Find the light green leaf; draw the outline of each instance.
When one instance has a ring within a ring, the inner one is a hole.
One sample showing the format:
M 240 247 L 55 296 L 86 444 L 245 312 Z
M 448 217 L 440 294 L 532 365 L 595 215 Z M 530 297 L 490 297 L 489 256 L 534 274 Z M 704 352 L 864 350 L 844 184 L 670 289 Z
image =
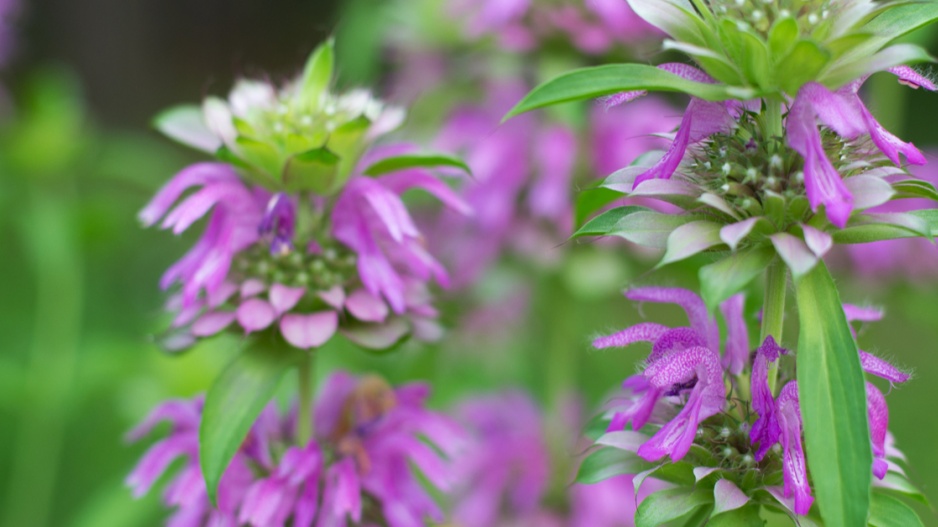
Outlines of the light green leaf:
M 629 215 L 642 211 L 650 211 L 647 208 L 635 206 L 624 206 L 608 210 L 597 216 L 588 222 L 574 233 L 571 237 L 575 238 L 583 236 L 603 236 L 612 234 L 620 220 Z
M 775 69 L 776 82 L 788 95 L 795 96 L 802 85 L 807 82 L 816 80 L 818 76 L 830 60 L 829 52 L 823 49 L 811 40 L 799 40 L 790 51 L 779 63 Z
M 191 147 L 213 154 L 222 144 L 222 140 L 208 128 L 204 121 L 202 107 L 195 105 L 184 105 L 170 108 L 158 114 L 153 121 L 154 127 L 169 138 Z
M 674 230 L 683 225 L 698 218 L 697 216 L 686 215 L 664 214 L 647 210 L 633 213 L 621 218 L 609 234 L 623 238 L 633 243 L 651 248 L 666 249 L 669 236 Z
M 315 50 L 306 62 L 302 76 L 301 92 L 303 99 L 316 105 L 320 104 L 322 95 L 328 88 L 333 75 L 334 61 L 334 41 L 329 39 Z
M 929 500 L 925 496 L 922 491 L 909 481 L 904 475 L 889 471 L 883 479 L 875 484 L 880 488 L 901 494 L 922 504 L 931 507 Z
M 914 44 L 896 44 L 871 55 L 858 58 L 852 56 L 848 59 L 836 61 L 829 70 L 820 75 L 817 80 L 832 89 L 836 89 L 854 80 L 895 66 L 923 62 L 935 62 L 930 54 L 923 48 Z
M 656 267 L 660 267 L 689 257 L 723 243 L 720 234 L 721 224 L 702 220 L 687 223 L 678 227 L 668 236 L 666 253 Z
M 416 154 L 406 154 L 382 159 L 370 165 L 364 169 L 363 174 L 370 176 L 379 176 L 384 174 L 411 168 L 435 168 L 446 167 L 457 168 L 467 173 L 471 173 L 470 168 L 461 159 L 441 153 L 420 153 Z
M 592 99 L 621 92 L 641 90 L 682 92 L 705 100 L 716 101 L 739 98 L 749 99 L 757 95 L 754 90 L 735 89 L 727 86 L 690 81 L 652 66 L 639 64 L 612 64 L 575 70 L 557 77 L 540 85 L 529 93 L 506 115 L 504 119 L 539 108 L 572 101 Z
M 814 254 L 803 240 L 793 235 L 786 233 L 776 233 L 769 237 L 776 251 L 792 272 L 792 275 L 796 280 L 811 270 L 819 261 L 817 255 Z
M 635 520 L 636 527 L 658 527 L 670 521 L 678 519 L 700 507 L 713 502 L 712 493 L 707 489 L 691 489 L 679 487 L 656 492 L 644 499 L 636 511 Z
M 582 461 L 575 479 L 575 483 L 591 484 L 623 474 L 635 474 L 649 468 L 649 463 L 631 452 L 614 448 L 602 448 L 593 452 Z
M 922 521 L 914 510 L 902 501 L 886 494 L 873 492 L 871 502 L 869 524 L 870 527 L 923 527 L 924 525 Z
M 244 136 L 238 136 L 235 141 L 237 148 L 237 154 L 250 164 L 272 178 L 277 178 L 281 173 L 282 169 L 281 164 L 282 160 L 280 154 L 277 149 L 269 144 Z
M 311 190 L 320 194 L 325 194 L 331 190 L 337 174 L 337 168 L 340 158 L 326 148 L 318 148 L 295 155 L 288 160 L 284 168 L 283 180 L 289 191 Z
M 213 383 L 206 396 L 199 436 L 199 454 L 201 467 L 210 499 L 215 504 L 219 482 L 232 459 L 240 447 L 256 419 L 273 395 L 284 373 L 299 362 L 302 358 L 302 353 L 284 343 L 261 337 L 248 338 L 245 348 L 226 368 Z
M 618 199 L 624 197 L 621 192 L 616 191 L 599 186 L 586 189 L 577 194 L 575 202 L 575 224 L 578 228 L 583 226 L 589 217 L 597 211 Z
M 896 193 L 891 199 L 918 198 L 923 198 L 930 199 L 934 201 L 938 201 L 938 191 L 931 183 L 922 180 L 910 179 L 893 183 L 892 188 Z
M 799 27 L 797 21 L 791 17 L 777 19 L 770 31 L 768 37 L 768 43 L 774 63 L 778 61 L 789 53 L 795 44 L 799 36 Z
M 771 247 L 759 246 L 746 251 L 734 253 L 719 261 L 701 268 L 699 272 L 701 287 L 701 294 L 708 307 L 712 309 L 731 296 L 746 287 L 752 280 L 761 275 L 775 256 L 775 252 Z
M 822 517 L 827 525 L 864 525 L 869 512 L 872 456 L 867 418 L 865 382 L 855 342 L 845 317 L 837 289 L 824 263 L 820 262 L 813 270 L 795 283 L 800 325 L 797 358 L 798 390 L 804 429 L 807 460 Z
M 876 34 L 883 40 L 883 44 L 887 43 L 913 31 L 931 24 L 938 20 L 938 2 L 921 2 L 902 5 L 884 10 L 881 14 L 869 22 L 863 27 L 863 31 Z
M 931 237 L 938 228 L 938 211 L 921 210 L 907 213 L 866 213 L 852 217 L 847 228 L 832 232 L 835 243 L 847 244 L 864 243 L 890 239 L 914 237 Z
M 757 504 L 753 504 L 727 512 L 713 515 L 707 524 L 708 527 L 763 527 L 765 522 L 760 515 L 760 506 Z

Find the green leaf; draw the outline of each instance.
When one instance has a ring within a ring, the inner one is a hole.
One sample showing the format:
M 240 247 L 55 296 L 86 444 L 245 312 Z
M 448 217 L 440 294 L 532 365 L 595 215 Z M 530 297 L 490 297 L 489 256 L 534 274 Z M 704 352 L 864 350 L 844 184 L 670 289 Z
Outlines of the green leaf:
M 872 458 L 867 417 L 865 382 L 855 342 L 845 317 L 837 289 L 824 263 L 820 262 L 813 270 L 795 283 L 800 325 L 797 358 L 797 375 L 800 406 L 803 422 L 807 459 L 822 517 L 827 525 L 865 525 L 870 504 L 871 466 Z
M 226 368 L 213 383 L 206 396 L 199 436 L 199 454 L 201 467 L 210 499 L 215 504 L 219 482 L 232 459 L 240 447 L 256 419 L 273 395 L 284 373 L 299 362 L 303 354 L 282 342 L 258 337 L 248 338 L 246 347 Z
M 887 9 L 864 26 L 861 30 L 879 35 L 884 40 L 883 44 L 887 43 L 913 31 L 931 24 L 938 19 L 938 2 L 922 2 L 903 5 Z
M 765 522 L 760 515 L 760 506 L 757 504 L 752 504 L 744 507 L 712 516 L 707 524 L 708 527 L 763 527 Z
M 902 495 L 929 507 L 932 507 L 929 501 L 921 491 L 904 476 L 896 472 L 888 472 L 884 478 L 877 484 L 881 486 L 877 490 L 882 489 L 886 491 L 898 493 Z
M 788 233 L 776 233 L 769 237 L 778 254 L 790 269 L 793 277 L 797 279 L 807 273 L 818 263 L 819 259 L 808 247 L 804 240 Z
M 932 236 L 938 235 L 938 209 L 923 209 L 921 210 L 912 211 L 907 214 L 918 218 L 924 222 L 928 233 Z
M 723 244 L 720 234 L 721 224 L 702 220 L 700 221 L 693 221 L 680 226 L 669 235 L 667 241 L 667 248 L 664 256 L 656 267 L 660 267 L 687 258 L 718 245 Z
M 328 88 L 333 75 L 334 63 L 334 41 L 329 39 L 315 50 L 308 59 L 302 75 L 301 93 L 304 100 L 311 102 L 315 105 L 319 105 L 321 96 Z
M 540 85 L 529 93 L 505 116 L 505 120 L 519 114 L 547 106 L 580 100 L 596 98 L 621 92 L 638 90 L 682 92 L 705 100 L 716 101 L 739 98 L 746 99 L 758 96 L 754 90 L 746 90 L 720 85 L 690 81 L 652 66 L 639 64 L 612 64 L 575 70 L 557 77 Z
M 448 167 L 460 169 L 467 173 L 471 173 L 470 168 L 461 159 L 441 153 L 425 153 L 423 154 L 408 154 L 381 159 L 364 169 L 363 174 L 370 176 L 379 176 L 388 173 L 413 168 L 431 168 Z
M 917 198 L 923 198 L 930 199 L 934 201 L 938 201 L 938 190 L 929 182 L 921 180 L 910 179 L 893 183 L 892 187 L 896 194 L 892 199 Z
M 594 451 L 583 460 L 576 475 L 575 483 L 591 484 L 623 474 L 633 474 L 649 469 L 649 463 L 631 452 L 614 448 L 606 447 Z
M 609 234 L 623 238 L 633 243 L 652 248 L 665 249 L 670 235 L 679 227 L 698 218 L 697 216 L 686 215 L 664 214 L 647 210 L 633 213 L 621 218 Z
M 776 82 L 788 95 L 795 96 L 802 85 L 810 81 L 815 81 L 830 59 L 829 52 L 823 49 L 811 40 L 799 40 L 788 54 L 779 63 L 775 69 Z
M 624 206 L 608 210 L 588 222 L 574 233 L 571 237 L 575 238 L 585 236 L 603 236 L 612 234 L 620 220 L 629 215 L 642 211 L 650 211 L 647 208 L 635 206 Z
M 921 210 L 907 213 L 867 213 L 851 218 L 847 228 L 832 232 L 834 242 L 844 244 L 865 243 L 882 240 L 913 237 L 928 237 L 933 236 L 938 228 L 938 211 Z
M 723 55 L 716 52 L 708 47 L 696 46 L 683 42 L 678 42 L 670 40 L 665 40 L 663 44 L 663 49 L 668 50 L 676 50 L 684 53 L 692 57 L 710 76 L 719 81 L 727 84 L 736 85 L 742 83 L 742 78 L 737 69 L 735 64 Z
M 595 187 L 581 191 L 577 196 L 575 202 L 575 226 L 582 227 L 589 217 L 597 211 L 607 205 L 623 197 L 623 193 L 602 187 Z
M 746 251 L 734 253 L 721 260 L 703 267 L 699 271 L 702 297 L 711 310 L 729 297 L 743 289 L 750 282 L 761 274 L 771 262 L 775 255 L 774 251 L 771 247 L 759 246 Z
M 653 493 L 643 500 L 636 511 L 635 520 L 636 527 L 658 527 L 670 521 L 678 519 L 700 507 L 710 504 L 713 500 L 711 492 L 706 489 L 691 489 L 678 487 L 680 488 L 668 489 Z
M 768 44 L 774 62 L 777 62 L 790 52 L 797 40 L 799 35 L 799 29 L 797 21 L 791 17 L 787 17 L 776 20 L 768 35 Z
M 170 108 L 159 113 L 153 120 L 153 126 L 159 131 L 168 137 L 183 144 L 213 154 L 223 143 L 205 124 L 201 107 L 197 105 L 183 105 Z
M 896 66 L 921 62 L 935 62 L 925 48 L 912 44 L 896 44 L 873 54 L 858 58 L 852 57 L 848 60 L 839 60 L 827 71 L 817 79 L 831 89 L 836 89 L 856 79 Z
M 238 136 L 235 141 L 237 148 L 237 154 L 249 163 L 264 173 L 272 178 L 276 178 L 281 174 L 282 170 L 281 164 L 282 160 L 280 154 L 277 149 L 269 144 L 244 136 Z
M 294 191 L 311 190 L 320 194 L 328 193 L 332 189 L 337 173 L 337 166 L 341 158 L 326 148 L 317 148 L 295 155 L 288 160 L 284 168 L 283 181 L 289 190 Z
M 924 525 L 916 512 L 906 504 L 900 500 L 891 496 L 881 493 L 873 492 L 871 502 L 869 524 L 870 527 L 916 527 Z

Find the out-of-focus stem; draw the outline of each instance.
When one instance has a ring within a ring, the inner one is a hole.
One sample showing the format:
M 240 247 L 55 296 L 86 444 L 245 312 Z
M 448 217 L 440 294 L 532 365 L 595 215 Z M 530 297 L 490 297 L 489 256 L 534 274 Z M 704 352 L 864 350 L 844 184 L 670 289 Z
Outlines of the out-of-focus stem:
M 7 497 L 0 524 L 43 527 L 49 523 L 65 431 L 69 403 L 78 356 L 78 343 L 80 339 L 83 296 L 81 259 L 73 231 L 74 222 L 72 200 L 65 184 L 53 189 L 37 184 L 33 189 L 19 230 L 36 285 L 34 331 L 23 383 L 32 395 L 22 402 L 22 412 L 13 445 L 12 464 L 7 485 Z
M 762 323 L 760 337 L 760 344 L 770 335 L 781 345 L 781 341 L 784 321 L 784 313 L 787 283 L 787 265 L 777 257 L 768 268 L 766 276 Z M 768 378 L 769 388 L 774 392 L 777 381 L 778 367 L 778 361 L 774 361 L 769 367 Z
M 314 392 L 313 379 L 315 363 L 315 359 L 314 352 L 304 353 L 304 358 L 298 366 L 299 388 L 299 404 L 297 424 L 297 433 L 299 445 L 304 446 L 312 439 L 314 431 L 313 418 L 312 412 Z

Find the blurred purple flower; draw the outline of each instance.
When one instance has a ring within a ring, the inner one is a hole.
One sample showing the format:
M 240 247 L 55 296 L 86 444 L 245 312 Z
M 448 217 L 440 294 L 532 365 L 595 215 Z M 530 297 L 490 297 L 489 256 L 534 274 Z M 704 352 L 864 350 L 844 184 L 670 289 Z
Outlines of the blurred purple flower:
M 198 461 L 198 427 L 201 416 L 201 401 L 172 401 L 159 406 L 130 436 L 134 441 L 145 435 L 160 421 L 169 421 L 174 425 L 170 435 L 153 446 L 127 480 L 137 497 L 143 495 L 176 457 L 185 457 L 186 464 L 169 485 L 164 502 L 177 510 L 167 524 L 176 527 L 247 524 L 256 527 L 276 525 L 313 526 L 343 525 L 349 520 L 385 523 L 391 527 L 419 527 L 428 519 L 442 522 L 442 514 L 410 467 L 415 465 L 429 482 L 443 491 L 452 486 L 447 465 L 465 443 L 461 430 L 453 421 L 424 407 L 428 389 L 424 384 L 408 384 L 395 389 L 375 377 L 356 378 L 337 372 L 326 381 L 315 409 L 316 437 L 306 445 L 295 445 L 295 415 L 280 415 L 271 405 L 261 414 L 223 477 L 219 488 L 219 507 L 215 510 L 209 503 Z
M 172 326 L 182 329 L 181 347 L 196 338 L 211 336 L 237 322 L 246 333 L 264 330 L 276 324 L 286 340 L 300 349 L 322 346 L 339 329 L 352 340 L 366 347 L 389 347 L 410 332 L 428 339 L 440 331 L 432 320 L 437 316 L 426 288 L 430 279 L 447 284 L 446 270 L 425 250 L 422 237 L 398 195 L 414 187 L 423 188 L 463 215 L 469 212 L 465 202 L 427 171 L 416 169 L 399 171 L 376 178 L 354 176 L 331 205 L 324 197 L 302 197 L 247 186 L 228 164 L 200 162 L 178 173 L 139 214 L 148 227 L 163 218 L 161 226 L 180 234 L 205 215 L 210 215 L 206 231 L 193 249 L 165 273 L 160 284 L 165 289 L 178 283 L 182 291 L 171 299 L 168 307 L 177 314 Z M 297 208 L 301 206 L 324 213 L 331 206 L 331 231 L 297 234 Z M 373 150 L 362 165 L 405 150 L 402 146 Z M 198 189 L 183 198 L 183 194 L 193 188 Z

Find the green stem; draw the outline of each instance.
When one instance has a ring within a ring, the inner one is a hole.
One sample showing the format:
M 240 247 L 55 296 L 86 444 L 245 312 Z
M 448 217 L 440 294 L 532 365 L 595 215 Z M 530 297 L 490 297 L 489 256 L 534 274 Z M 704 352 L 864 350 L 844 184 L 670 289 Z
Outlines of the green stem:
M 299 445 L 304 446 L 312 439 L 314 431 L 312 411 L 314 394 L 313 385 L 313 377 L 315 365 L 314 351 L 304 353 L 304 358 L 298 366 L 299 388 L 299 408 L 297 426 L 297 430 Z
M 763 133 L 765 139 L 776 137 L 783 137 L 782 102 L 775 98 L 765 98 L 765 104 L 766 108 L 764 112 Z
M 787 283 L 787 267 L 781 259 L 776 258 L 767 270 L 765 286 L 765 292 L 763 308 L 763 315 L 760 338 L 760 343 L 770 336 L 774 338 L 776 342 L 781 343 L 784 320 L 784 313 Z M 775 361 L 770 366 L 768 374 L 768 381 L 770 389 L 774 392 L 777 383 L 778 367 L 779 362 Z

